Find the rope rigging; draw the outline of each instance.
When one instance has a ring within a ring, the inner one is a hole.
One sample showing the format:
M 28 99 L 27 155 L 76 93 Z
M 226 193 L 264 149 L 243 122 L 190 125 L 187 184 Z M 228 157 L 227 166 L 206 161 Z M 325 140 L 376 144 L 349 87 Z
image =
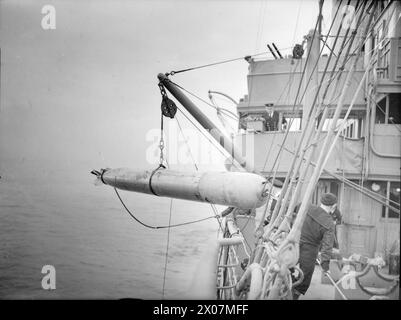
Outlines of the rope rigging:
M 172 75 L 171 76 L 181 73 L 195 70 L 208 67 L 219 65 L 232 62 L 241 60 L 245 60 L 247 61 L 251 59 L 252 58 L 268 54 L 270 52 L 266 51 L 265 51 L 258 53 L 239 57 L 220 61 L 212 63 L 197 66 L 179 70 L 167 72 L 166 76 Z M 279 50 L 283 51 L 288 49 L 292 49 L 294 47 L 287 47 L 285 48 L 280 48 Z
M 368 98 L 370 102 L 373 102 L 376 106 L 378 108 L 384 112 L 384 110 L 376 103 L 372 97 L 372 93 L 368 93 L 364 87 L 361 87 L 361 89 L 364 93 L 367 98 Z M 334 130 L 336 132 L 338 132 L 341 128 L 343 126 L 343 122 L 339 124 L 338 124 Z M 374 46 L 376 47 L 371 50 L 374 50 L 380 46 L 381 44 L 385 39 L 382 39 L 382 40 Z M 357 84 L 360 84 L 361 80 L 362 79 L 356 79 L 354 75 L 353 76 L 353 80 L 357 82 Z M 356 50 L 359 49 L 366 43 L 367 39 L 365 39 L 361 45 L 356 48 Z M 374 57 L 372 56 L 368 63 L 368 65 L 371 65 L 374 59 Z M 325 138 L 323 137 L 317 141 L 317 143 L 323 140 Z M 346 116 L 341 120 L 346 120 L 347 118 L 347 114 Z M 397 126 L 397 130 L 401 131 Z M 350 109 L 347 113 L 348 115 L 349 113 Z M 345 65 L 345 64 L 346 63 L 342 64 Z
M 304 77 L 306 69 L 307 64 L 309 60 L 310 55 L 310 51 L 308 51 L 308 52 L 305 63 L 302 73 L 301 77 L 295 98 L 294 104 L 292 110 L 293 114 L 295 109 L 295 108 L 299 94 L 301 87 L 302 81 Z M 283 140 L 283 144 L 284 144 L 287 138 L 289 132 L 289 128 L 291 127 L 293 121 L 293 117 L 290 121 Z M 318 24 L 319 24 L 320 16 L 319 16 L 317 20 L 315 25 L 312 40 L 312 44 L 314 39 Z M 279 151 L 278 154 L 277 154 L 274 162 L 272 168 L 274 168 L 277 162 L 278 156 L 280 155 L 281 151 Z M 309 80 L 307 84 L 308 86 L 309 82 Z
M 297 151 L 295 153 L 292 165 L 286 177 L 287 183 L 285 183 L 283 188 L 285 191 L 284 199 L 280 193 L 279 205 L 274 214 L 281 218 L 284 213 L 284 206 L 280 206 L 281 204 L 281 200 L 286 204 L 292 190 L 291 186 L 287 188 L 290 180 L 290 175 L 292 175 L 291 179 L 291 183 L 298 183 L 298 188 L 298 190 L 301 182 L 302 184 L 302 178 L 299 184 L 296 180 L 298 173 L 301 167 L 302 161 L 299 161 L 298 156 L 302 158 L 307 149 L 303 148 L 312 137 L 313 133 L 311 129 L 308 134 L 305 141 L 306 131 L 310 121 L 314 118 L 317 111 L 321 106 L 320 104 L 319 108 L 315 108 L 315 103 L 316 103 L 319 92 L 322 85 L 322 81 L 325 77 L 332 55 L 331 53 L 326 64 L 320 84 L 317 89 L 314 99 L 312 103 L 312 106 L 307 115 L 307 120 L 305 125 L 305 129 L 303 130 L 301 140 L 298 145 Z M 294 171 L 293 171 L 295 164 L 298 160 L 298 164 Z M 278 220 L 272 225 L 276 226 L 279 220 Z M 322 102 L 326 96 L 323 94 Z M 330 83 L 326 86 L 326 90 L 329 87 Z M 293 198 L 297 197 L 296 192 Z M 291 209 L 291 204 L 289 209 L 288 207 L 289 212 Z M 337 12 L 341 4 L 341 2 L 338 7 Z M 299 156 L 299 152 L 302 154 Z M 315 65 L 316 67 L 318 60 Z M 330 32 L 332 25 L 329 31 Z
M 310 56 L 310 51 L 308 51 L 305 64 L 302 73 L 297 92 L 292 110 L 292 113 L 294 113 L 296 106 L 297 99 L 299 94 L 303 78 L 305 74 L 306 67 Z M 276 157 L 273 163 L 272 170 L 269 172 L 274 172 L 272 178 L 271 174 L 268 175 L 267 180 L 272 179 L 273 182 L 276 177 L 278 166 L 276 168 L 276 165 L 281 157 L 282 151 L 280 146 L 280 149 L 276 156 Z M 294 118 L 291 118 L 288 126 L 287 126 L 285 135 L 281 145 L 282 146 L 284 145 L 288 135 L 290 129 L 293 122 Z M 268 207 L 266 204 L 265 209 L 258 229 L 260 229 L 266 217 Z M 313 42 L 315 33 L 321 17 L 320 14 L 317 20 L 315 26 L 312 39 L 312 44 Z M 271 200 L 271 190 L 270 188 L 267 199 L 267 203 Z M 305 90 L 303 95 L 304 95 L 311 79 L 311 76 L 308 80 Z M 279 203 L 276 203 L 275 209 L 277 208 Z M 267 156 L 266 158 L 264 168 L 267 162 Z M 270 145 L 270 149 L 272 148 L 273 142 Z M 269 155 L 271 152 L 266 153 Z M 297 110 L 299 107 L 297 105 Z M 276 137 L 274 135 L 273 139 Z M 315 68 L 317 64 L 316 62 Z M 302 60 L 297 60 L 300 61 Z M 267 183 L 265 186 L 266 187 Z
M 283 147 L 288 136 L 289 130 L 292 124 L 294 118 L 291 118 L 290 123 L 287 128 L 282 144 L 280 145 L 280 149 L 277 155 L 273 164 L 273 169 L 281 156 Z M 310 57 L 310 51 L 308 51 L 307 57 L 305 63 L 295 99 L 292 112 L 294 112 L 296 105 L 302 82 L 303 78 L 305 74 L 307 64 Z M 280 206 L 282 197 L 282 193 L 288 185 L 289 180 L 289 176 L 293 169 L 290 169 L 287 174 L 282 191 L 276 204 L 273 212 L 273 216 L 277 211 Z M 312 45 L 315 38 L 315 34 L 318 26 L 322 17 L 320 13 L 317 19 L 312 38 Z M 265 220 L 268 207 L 266 204 L 266 206 L 258 229 L 261 229 Z M 312 77 L 312 74 L 311 75 L 308 80 L 304 91 L 300 101 L 302 101 Z M 267 203 L 270 201 L 272 189 L 270 189 L 268 195 L 267 199 Z M 273 181 L 274 181 L 277 172 L 278 167 L 274 170 Z M 318 64 L 319 59 L 317 59 L 312 72 L 314 71 Z M 267 184 L 265 184 L 262 193 L 265 191 Z M 244 229 L 248 223 L 250 219 L 248 216 L 248 220 L 243 229 Z M 329 33 L 334 23 L 334 18 L 332 24 L 330 27 Z M 292 168 L 295 163 L 296 157 L 294 159 L 292 166 Z M 337 15 L 340 5 L 339 5 L 335 15 Z M 267 179 L 269 180 L 272 176 L 270 174 Z M 318 91 L 315 96 L 318 97 Z M 270 146 L 270 148 L 273 144 L 273 140 Z M 324 75 L 321 80 L 323 82 Z M 313 106 L 316 101 L 311 105 Z M 318 88 L 319 91 L 321 85 Z M 320 57 L 321 52 L 318 56 Z M 329 60 L 327 64 L 328 67 Z M 303 135 L 305 131 L 304 129 Z
M 302 178 L 300 178 L 297 184 L 295 191 L 295 196 L 293 196 L 292 200 L 290 203 L 286 216 L 288 216 L 294 208 L 297 195 L 300 191 L 300 187 L 302 186 L 303 182 L 303 177 L 305 176 L 309 163 L 308 162 L 305 166 L 303 173 Z M 285 212 L 281 209 L 277 219 L 275 223 L 274 222 L 274 226 L 278 226 L 281 218 L 282 220 L 282 216 Z M 323 119 L 319 126 L 318 131 L 315 135 L 315 142 L 316 140 L 320 134 L 322 127 L 323 122 L 324 120 Z M 339 82 L 339 77 L 340 77 L 342 73 L 340 73 L 337 79 L 336 86 L 336 88 Z M 351 45 L 353 41 L 351 40 L 347 51 L 349 51 L 351 47 Z M 285 220 L 283 220 L 279 229 L 280 230 L 282 230 L 281 225 L 282 227 Z M 289 194 L 289 190 L 288 189 L 286 193 L 286 197 L 287 199 Z M 327 88 L 325 95 L 324 93 L 324 97 L 327 92 Z M 344 68 L 340 68 L 341 71 Z M 300 156 L 301 159 L 304 156 Z M 345 44 L 345 40 L 343 43 Z M 337 58 L 337 62 L 339 61 Z M 335 92 L 335 88 L 333 92 Z M 327 110 L 326 108 L 325 111 Z
M 270 172 L 274 171 L 273 177 L 273 181 L 275 179 L 278 167 L 274 170 L 275 166 L 278 162 L 278 159 L 281 158 L 282 150 L 286 140 L 294 118 L 291 118 L 290 123 L 287 128 L 286 133 L 283 140 L 278 153 L 273 164 L 272 170 Z M 279 196 L 279 198 L 274 209 L 273 213 L 274 221 L 276 213 L 281 204 L 283 190 L 285 190 L 289 182 L 289 177 L 293 169 L 293 167 L 297 158 L 295 156 L 290 169 L 287 174 L 282 191 Z M 303 78 L 305 74 L 306 68 L 310 55 L 310 50 L 308 53 L 299 84 L 293 107 L 293 113 L 295 108 L 297 100 L 300 90 Z M 318 59 L 315 64 L 312 72 L 308 80 L 304 91 L 300 101 L 302 101 L 312 77 L 313 72 L 318 65 L 319 59 Z M 315 38 L 315 34 L 319 25 L 320 21 L 322 17 L 321 13 L 319 13 L 314 30 L 312 38 L 312 45 Z M 260 224 L 258 229 L 261 229 L 266 218 L 268 206 L 266 205 Z M 313 106 L 315 102 L 319 92 L 321 85 L 321 83 L 316 94 L 315 99 L 312 105 Z M 267 204 L 271 197 L 271 190 L 270 188 L 267 199 Z M 334 18 L 329 30 L 328 32 L 329 34 L 334 23 Z M 336 17 L 340 7 L 339 3 L 336 13 Z M 305 131 L 304 129 L 301 140 L 302 142 Z M 326 65 L 326 69 L 328 68 L 329 60 Z M 272 175 L 268 175 L 268 179 L 270 179 Z M 270 149 L 273 144 L 273 140 L 270 146 Z M 324 74 L 321 80 L 322 82 L 324 78 Z M 310 119 L 311 114 L 307 115 Z M 319 58 L 323 49 L 322 47 Z M 299 147 L 302 146 L 300 142 Z M 299 107 L 297 105 L 297 110 Z M 265 184 L 264 188 L 267 186 Z
M 295 239 L 299 239 L 300 233 L 300 227 L 305 219 L 305 215 L 307 207 L 307 201 L 311 196 L 318 179 L 320 176 L 323 169 L 322 165 L 325 159 L 324 156 L 329 147 L 329 142 L 333 135 L 333 127 L 331 127 L 327 134 L 327 135 L 317 162 L 317 166 L 313 173 L 306 190 L 303 198 L 304 200 L 301 205 L 296 219 L 287 239 L 284 243 L 284 245 Z M 334 123 L 338 118 L 342 109 L 345 92 L 349 87 L 351 77 L 354 71 L 360 55 L 356 55 L 352 64 L 351 68 L 348 73 L 344 86 L 342 90 L 342 94 L 336 108 L 333 119 Z M 374 10 L 373 9 L 369 16 L 369 22 L 364 30 L 362 40 L 366 37 L 369 29 L 369 25 L 373 18 L 373 14 Z M 355 35 L 354 31 L 352 36 L 356 36 Z
M 283 191 L 285 191 L 288 185 L 289 181 L 290 174 L 292 173 L 295 162 L 297 158 L 297 154 L 301 146 L 306 130 L 303 130 L 302 134 L 301 141 L 298 145 L 298 150 L 295 155 L 290 168 L 287 173 L 282 190 L 280 194 L 272 214 L 272 223 L 276 218 L 277 212 L 281 205 Z M 273 179 L 275 179 L 278 168 L 274 169 L 280 157 L 294 119 L 292 117 L 288 126 L 279 150 L 277 154 L 273 163 L 272 170 L 269 172 L 274 172 Z M 300 92 L 302 81 L 304 77 L 306 69 L 310 56 L 310 50 L 308 50 L 305 64 L 303 69 L 296 96 L 294 102 L 292 112 L 294 112 L 297 104 L 297 100 Z M 312 47 L 316 32 L 322 17 L 320 11 L 317 19 L 311 40 L 311 47 Z M 300 101 L 302 100 L 307 90 L 309 84 L 312 77 L 313 72 L 318 65 L 319 59 L 317 59 L 310 76 L 306 84 L 306 86 Z M 266 218 L 267 210 L 267 205 L 264 212 L 263 218 L 258 229 L 262 228 L 263 223 Z M 310 118 L 315 101 L 314 101 L 310 110 L 310 114 L 308 115 Z M 317 97 L 319 92 L 320 86 L 319 87 L 315 97 Z M 329 33 L 334 23 L 334 18 L 332 24 L 330 27 Z M 339 5 L 335 15 L 337 15 L 340 5 Z M 271 190 L 269 193 L 268 200 L 271 196 Z M 322 82 L 324 79 L 324 75 L 321 80 Z M 269 178 L 272 177 L 270 173 Z M 301 106 L 297 106 L 297 110 L 298 108 Z M 308 118 L 307 125 L 309 122 Z
M 341 73 L 338 74 L 337 79 L 337 85 L 339 82 L 339 77 L 341 76 L 342 72 L 345 69 L 341 68 L 340 67 Z M 326 96 L 328 89 L 329 85 L 328 87 L 327 85 L 325 93 L 323 94 L 323 98 L 321 103 L 324 101 L 324 97 Z M 316 134 L 316 138 L 319 135 L 321 130 L 321 125 Z M 297 186 L 297 187 L 299 191 L 300 183 L 302 183 L 302 180 L 301 178 Z M 350 48 L 351 46 L 352 45 L 348 46 L 348 52 Z M 296 157 L 298 153 L 297 151 L 294 156 Z M 342 47 L 344 46 L 345 42 L 344 40 L 343 43 Z M 336 64 L 338 63 L 339 59 L 337 59 L 336 62 Z M 291 205 L 290 203 L 290 207 L 288 212 L 290 212 Z M 278 221 L 280 220 L 277 220 L 277 223 L 273 224 L 276 225 L 277 225 Z M 335 69 L 336 66 L 333 69 L 332 74 Z M 287 191 L 287 199 L 289 195 Z M 281 214 L 279 214 L 279 218 L 281 218 Z M 321 108 L 322 104 L 318 107 Z M 293 204 L 294 202 L 296 200 L 293 200 Z M 335 92 L 336 88 L 335 90 L 332 92 Z M 297 197 L 293 197 L 294 199 Z M 282 211 L 279 213 L 283 213 Z M 297 191 L 298 190 L 294 191 L 297 192 Z

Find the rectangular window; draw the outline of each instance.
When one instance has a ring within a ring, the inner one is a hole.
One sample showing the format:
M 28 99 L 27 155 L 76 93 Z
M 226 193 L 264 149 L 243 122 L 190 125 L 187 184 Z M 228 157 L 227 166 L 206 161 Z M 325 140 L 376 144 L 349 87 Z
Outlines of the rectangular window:
M 401 124 L 401 93 L 391 93 L 381 99 L 376 105 L 376 114 L 375 123 L 380 124 Z
M 397 209 L 400 210 L 400 183 L 398 182 L 391 182 L 390 185 L 390 193 L 389 197 L 392 202 L 390 202 L 391 205 Z M 400 218 L 399 213 L 393 210 L 389 209 L 389 218 Z
M 339 186 L 338 182 L 334 181 L 332 182 L 330 182 L 330 192 L 337 196 L 338 198 L 339 194 L 338 192 Z
M 401 116 L 400 112 L 401 106 L 401 93 L 390 93 L 389 98 L 389 108 L 388 123 L 391 124 L 401 124 Z
M 389 196 L 388 200 L 390 205 L 398 210 L 400 210 L 400 183 L 398 182 L 390 182 Z M 388 218 L 399 219 L 400 217 L 399 213 L 396 211 L 389 208 L 388 211 Z M 382 208 L 382 218 L 386 218 L 386 208 L 384 205 Z
M 376 105 L 376 116 L 375 123 L 379 124 L 383 124 L 385 123 L 386 113 L 386 97 L 385 97 L 379 101 Z

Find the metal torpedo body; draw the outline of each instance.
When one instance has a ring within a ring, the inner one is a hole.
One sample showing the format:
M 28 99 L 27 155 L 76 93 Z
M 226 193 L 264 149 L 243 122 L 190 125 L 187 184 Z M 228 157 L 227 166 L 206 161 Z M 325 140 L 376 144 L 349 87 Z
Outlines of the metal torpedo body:
M 253 209 L 262 206 L 266 201 L 267 196 L 263 186 L 266 184 L 266 179 L 256 174 L 243 172 L 183 172 L 166 169 L 159 169 L 155 171 L 137 171 L 126 168 L 120 168 L 116 169 L 102 169 L 97 178 L 103 183 L 119 189 L 136 192 L 151 194 L 162 197 L 166 197 L 210 203 L 246 209 Z

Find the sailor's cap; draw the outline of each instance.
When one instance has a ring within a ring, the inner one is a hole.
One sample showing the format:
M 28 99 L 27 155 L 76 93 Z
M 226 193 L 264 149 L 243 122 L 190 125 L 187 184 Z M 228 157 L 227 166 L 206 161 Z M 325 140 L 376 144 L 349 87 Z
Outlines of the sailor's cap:
M 323 205 L 331 206 L 337 203 L 337 198 L 334 194 L 330 193 L 324 193 L 324 195 L 323 193 L 320 200 Z

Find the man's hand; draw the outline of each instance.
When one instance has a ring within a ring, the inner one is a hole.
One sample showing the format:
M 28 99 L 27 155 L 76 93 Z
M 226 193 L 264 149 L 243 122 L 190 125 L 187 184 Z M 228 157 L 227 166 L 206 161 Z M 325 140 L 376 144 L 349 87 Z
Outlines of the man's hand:
M 333 254 L 338 255 L 340 254 L 340 250 L 336 248 L 333 248 L 332 251 Z
M 329 270 L 329 261 L 323 261 L 321 264 L 321 266 L 324 272 L 327 273 Z

